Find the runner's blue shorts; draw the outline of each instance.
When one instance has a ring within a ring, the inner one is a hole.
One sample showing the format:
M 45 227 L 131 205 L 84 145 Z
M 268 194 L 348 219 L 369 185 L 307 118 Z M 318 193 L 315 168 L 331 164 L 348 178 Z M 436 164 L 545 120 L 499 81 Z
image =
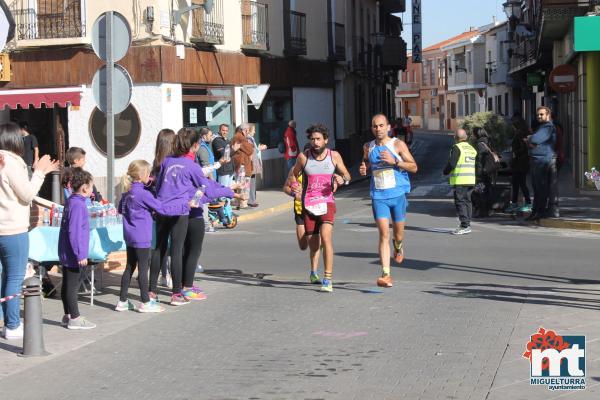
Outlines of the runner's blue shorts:
M 375 219 L 384 219 L 391 220 L 394 222 L 404 222 L 406 218 L 406 213 L 408 202 L 404 194 L 400 196 L 388 199 L 372 199 L 372 206 L 373 214 Z

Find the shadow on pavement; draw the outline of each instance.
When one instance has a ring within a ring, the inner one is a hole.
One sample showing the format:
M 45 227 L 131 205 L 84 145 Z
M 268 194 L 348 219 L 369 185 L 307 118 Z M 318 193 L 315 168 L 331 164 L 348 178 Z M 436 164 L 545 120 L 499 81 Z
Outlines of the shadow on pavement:
M 245 286 L 281 288 L 282 289 L 303 290 L 315 292 L 319 292 L 320 285 L 306 282 L 286 280 L 264 279 L 266 276 L 270 276 L 273 274 L 263 273 L 244 273 L 243 271 L 235 269 L 223 270 L 205 270 L 204 274 L 210 277 L 202 277 L 202 281 L 208 281 L 220 283 L 227 283 Z M 343 282 L 334 282 L 334 290 L 339 290 L 354 291 L 364 293 L 371 293 L 372 291 L 356 282 Z
M 580 279 L 559 276 L 545 275 L 515 271 L 505 270 L 493 268 L 479 267 L 445 263 L 441 263 L 414 259 L 405 259 L 402 265 L 392 265 L 393 267 L 400 268 L 424 271 L 435 268 L 440 269 L 459 271 L 479 274 L 492 275 L 507 277 L 513 277 L 525 279 L 533 279 L 536 281 L 541 281 L 579 285 L 584 284 L 600 284 L 600 280 Z
M 426 293 L 442 296 L 464 298 L 479 298 L 488 300 L 521 303 L 558 306 L 595 310 L 600 310 L 600 298 L 598 290 L 588 289 L 579 290 L 574 288 L 522 286 L 487 284 L 456 283 L 436 286 L 436 290 L 423 291 Z M 585 297 L 579 297 L 575 295 L 592 295 L 596 296 L 595 298 Z M 568 296 L 563 294 L 570 293 L 575 296 Z

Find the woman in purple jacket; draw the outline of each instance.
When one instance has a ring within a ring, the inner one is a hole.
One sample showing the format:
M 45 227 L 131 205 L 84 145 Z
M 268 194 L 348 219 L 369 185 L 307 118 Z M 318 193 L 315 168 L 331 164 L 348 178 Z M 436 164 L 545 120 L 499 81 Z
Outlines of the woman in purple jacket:
M 119 213 L 123 215 L 123 227 L 124 237 L 127 247 L 127 264 L 121 280 L 120 298 L 115 308 L 116 311 L 124 311 L 136 309 L 132 302 L 128 300 L 128 291 L 132 277 L 137 265 L 138 271 L 138 280 L 142 304 L 137 307 L 138 312 L 151 313 L 157 313 L 165 310 L 157 303 L 150 300 L 148 292 L 148 272 L 151 248 L 153 225 L 152 212 L 164 213 L 164 207 L 145 186 L 150 181 L 151 166 L 146 160 L 135 160 L 129 164 L 127 174 L 122 177 L 123 194 L 118 207 Z
M 195 155 L 199 147 L 200 134 L 193 129 L 183 128 L 178 133 L 174 144 L 173 155 L 166 157 L 162 164 L 156 182 L 157 200 L 163 204 L 163 210 L 157 218 L 157 247 L 160 251 L 160 261 L 165 257 L 168 246 L 168 239 L 171 238 L 170 254 L 171 258 L 171 271 L 173 282 L 171 305 L 177 306 L 189 303 L 190 299 L 182 294 L 182 288 L 184 276 L 193 276 L 196 266 L 194 262 L 192 273 L 188 272 L 189 267 L 183 268 L 183 257 L 184 243 L 188 232 L 190 208 L 189 203 L 194 196 L 198 188 L 205 186 L 203 201 L 214 199 L 221 196 L 233 196 L 232 191 L 205 177 L 200 166 L 195 161 Z M 197 215 L 192 215 L 194 227 L 197 223 Z M 159 269 L 153 266 L 154 271 Z
M 62 266 L 63 278 L 61 293 L 61 299 L 63 304 L 64 314 L 61 324 L 69 329 L 94 329 L 96 325 L 83 317 L 79 313 L 77 297 L 80 280 L 80 268 L 87 266 L 88 260 L 90 232 L 86 200 L 93 193 L 93 179 L 90 173 L 79 168 L 73 168 L 71 172 L 71 180 L 72 194 L 66 201 L 59 234 L 58 251 L 59 259 Z

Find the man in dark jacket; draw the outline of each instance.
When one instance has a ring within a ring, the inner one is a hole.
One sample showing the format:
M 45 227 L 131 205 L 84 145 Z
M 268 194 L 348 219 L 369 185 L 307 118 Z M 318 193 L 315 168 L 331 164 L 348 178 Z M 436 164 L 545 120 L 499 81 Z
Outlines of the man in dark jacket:
M 230 142 L 228 138 L 229 126 L 226 124 L 220 124 L 218 135 L 212 142 L 212 148 L 214 156 L 217 160 L 226 159 L 225 155 L 225 151 Z M 217 179 L 219 183 L 226 187 L 230 187 L 233 181 L 234 168 L 233 163 L 227 162 L 222 164 L 220 168 L 217 171 Z M 235 149 L 230 149 L 229 159 L 231 158 Z
M 551 112 L 548 107 L 542 106 L 537 108 L 537 117 L 539 124 L 538 128 L 533 135 L 528 136 L 526 140 L 529 146 L 530 166 L 534 196 L 532 213 L 526 220 L 536 220 L 547 215 L 551 174 L 551 167 L 556 156 L 555 152 L 556 130 L 551 120 Z

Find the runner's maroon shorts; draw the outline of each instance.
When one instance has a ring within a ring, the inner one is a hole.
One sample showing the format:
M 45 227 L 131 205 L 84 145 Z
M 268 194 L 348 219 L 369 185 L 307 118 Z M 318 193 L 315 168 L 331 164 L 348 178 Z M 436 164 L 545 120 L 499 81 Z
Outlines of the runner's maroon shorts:
M 304 213 L 304 217 L 305 235 L 309 235 L 321 232 L 320 231 L 320 228 L 323 223 L 327 223 L 333 225 L 335 219 L 336 207 L 335 203 L 327 203 L 327 213 L 323 215 L 317 216 L 312 215 L 311 213 L 305 210 Z

